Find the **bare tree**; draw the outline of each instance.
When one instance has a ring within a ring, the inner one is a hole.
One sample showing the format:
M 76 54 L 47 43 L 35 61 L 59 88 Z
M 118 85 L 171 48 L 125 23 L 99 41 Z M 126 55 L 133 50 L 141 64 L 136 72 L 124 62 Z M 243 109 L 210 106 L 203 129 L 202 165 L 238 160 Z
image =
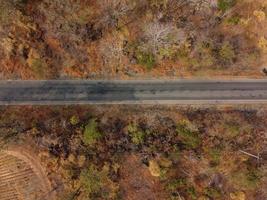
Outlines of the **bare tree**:
M 123 52 L 123 41 L 118 35 L 114 34 L 110 33 L 112 34 L 109 34 L 104 38 L 100 41 L 99 48 L 99 52 L 102 57 L 103 61 L 103 66 L 107 66 L 112 67 L 112 66 L 116 68 L 120 66 L 122 62 Z M 106 70 L 106 69 L 107 68 L 103 69 Z
M 165 24 L 158 22 L 153 22 L 146 27 L 144 35 L 148 45 L 148 48 L 152 48 L 151 49 L 154 54 L 157 54 L 160 48 L 169 48 L 170 46 L 184 42 L 186 38 L 184 31 L 180 29 L 177 29 L 173 24 L 167 23 L 169 24 Z
M 100 24 L 106 28 L 112 28 L 117 26 L 118 24 L 118 20 L 122 17 L 126 15 L 127 15 L 128 12 L 133 9 L 133 5 L 132 1 L 126 0 L 104 0 L 100 1 L 97 2 L 99 2 L 100 12 L 101 14 L 98 24 Z

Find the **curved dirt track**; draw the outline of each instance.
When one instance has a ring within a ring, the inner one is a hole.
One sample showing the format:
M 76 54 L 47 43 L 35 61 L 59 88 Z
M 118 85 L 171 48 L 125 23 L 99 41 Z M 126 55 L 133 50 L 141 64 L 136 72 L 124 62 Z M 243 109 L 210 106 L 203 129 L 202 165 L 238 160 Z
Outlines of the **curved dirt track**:
M 0 199 L 3 200 L 52 200 L 54 199 L 51 189 L 49 181 L 44 172 L 44 171 L 39 163 L 37 158 L 21 148 L 15 150 L 11 149 L 5 150 L 0 152 Z

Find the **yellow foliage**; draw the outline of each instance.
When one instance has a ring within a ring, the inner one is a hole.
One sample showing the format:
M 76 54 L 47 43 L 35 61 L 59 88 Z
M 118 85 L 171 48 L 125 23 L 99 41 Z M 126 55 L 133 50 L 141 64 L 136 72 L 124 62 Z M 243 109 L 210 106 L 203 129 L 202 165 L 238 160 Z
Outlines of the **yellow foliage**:
M 231 200 L 245 200 L 246 198 L 244 192 L 243 192 L 239 191 L 241 192 L 230 193 L 230 196 Z
M 260 23 L 261 22 L 265 20 L 266 18 L 266 16 L 264 12 L 263 11 L 255 10 L 253 13 L 253 14 L 257 19 Z
M 86 157 L 84 155 L 80 155 L 79 157 L 78 155 L 78 160 L 77 161 L 79 166 L 82 167 L 84 164 L 86 160 Z
M 258 46 L 262 51 L 267 52 L 267 39 L 265 37 L 261 37 L 258 42 Z
M 157 162 L 153 160 L 150 160 L 149 163 L 149 170 L 152 176 L 158 177 L 162 174 L 159 172 L 161 172 L 160 168 Z
M 159 162 L 160 166 L 168 168 L 169 167 L 171 167 L 172 163 L 172 161 L 164 157 L 163 157 L 159 159 Z
M 202 196 L 197 199 L 198 200 L 209 200 L 209 198 L 204 196 Z
M 162 6 L 165 8 L 166 8 L 168 1 L 169 0 L 151 0 L 150 2 L 151 6 L 154 6 L 158 8 Z
M 244 27 L 248 26 L 251 19 L 252 18 L 244 19 L 246 18 L 241 18 L 240 20 L 240 24 Z
M 76 159 L 74 155 L 72 154 L 70 154 L 68 158 L 69 162 L 74 163 L 75 163 L 75 159 Z

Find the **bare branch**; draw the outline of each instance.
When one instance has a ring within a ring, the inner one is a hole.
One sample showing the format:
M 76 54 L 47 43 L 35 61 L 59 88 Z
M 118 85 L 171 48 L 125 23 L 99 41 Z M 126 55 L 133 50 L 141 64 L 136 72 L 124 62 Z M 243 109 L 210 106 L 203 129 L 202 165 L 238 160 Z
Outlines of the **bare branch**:
M 252 157 L 253 157 L 259 160 L 260 159 L 260 155 L 258 153 L 258 156 L 252 154 L 242 150 L 239 150 L 240 152 Z

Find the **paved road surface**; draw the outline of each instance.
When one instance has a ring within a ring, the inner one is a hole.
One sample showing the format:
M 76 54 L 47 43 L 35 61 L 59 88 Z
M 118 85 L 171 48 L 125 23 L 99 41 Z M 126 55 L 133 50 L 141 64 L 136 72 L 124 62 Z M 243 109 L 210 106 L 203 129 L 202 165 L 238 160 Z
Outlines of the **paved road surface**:
M 267 103 L 267 80 L 217 81 L 194 81 L 186 80 L 164 81 L 78 81 L 67 81 L 0 81 L 0 105 L 45 105 L 50 104 L 54 105 L 69 104 L 91 104 L 98 103 L 102 104 L 117 103 L 176 103 L 187 104 L 220 103 Z

